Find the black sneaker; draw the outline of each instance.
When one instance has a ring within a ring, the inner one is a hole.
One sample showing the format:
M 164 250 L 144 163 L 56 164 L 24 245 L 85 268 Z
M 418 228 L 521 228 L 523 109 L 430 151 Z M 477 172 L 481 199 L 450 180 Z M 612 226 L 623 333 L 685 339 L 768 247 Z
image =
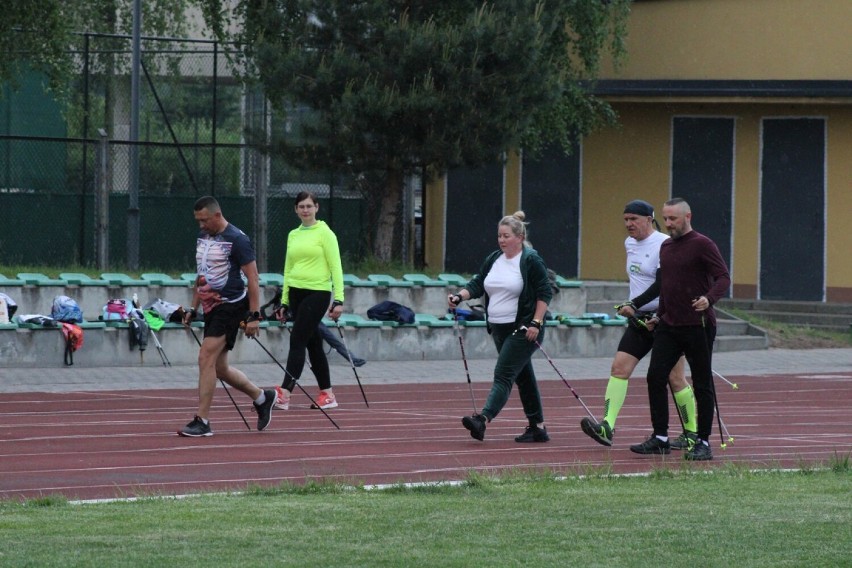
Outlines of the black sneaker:
M 265 401 L 261 404 L 253 403 L 255 409 L 258 415 L 257 427 L 258 431 L 262 431 L 267 428 L 271 421 L 272 410 L 277 398 L 277 392 L 273 389 L 267 389 L 263 391 L 265 395 Z
M 630 446 L 630 450 L 635 453 L 647 455 L 648 454 L 670 454 L 670 445 L 668 441 L 663 441 L 656 437 L 653 433 L 647 440 L 640 444 Z
M 536 425 L 529 425 L 523 434 L 515 437 L 515 441 L 519 443 L 541 443 L 548 442 L 550 439 L 545 427 L 540 428 Z
M 683 455 L 685 460 L 696 461 L 708 461 L 713 459 L 711 447 L 702 441 L 698 440 L 694 444 L 692 448 Z
M 589 418 L 583 418 L 581 421 L 581 427 L 583 432 L 600 444 L 611 447 L 613 438 L 613 432 L 609 424 L 605 421 L 598 423 Z
M 472 437 L 480 441 L 484 440 L 484 435 L 486 428 L 486 418 L 478 413 L 470 416 L 466 416 L 462 418 L 462 423 L 465 428 L 469 430 Z
M 673 450 L 685 450 L 690 451 L 696 443 L 697 435 L 691 432 L 683 432 L 676 438 L 669 441 L 670 448 Z
M 178 431 L 178 435 L 186 437 L 208 437 L 213 435 L 209 422 L 205 424 L 200 417 L 196 415 L 192 421 L 186 425 L 183 429 Z

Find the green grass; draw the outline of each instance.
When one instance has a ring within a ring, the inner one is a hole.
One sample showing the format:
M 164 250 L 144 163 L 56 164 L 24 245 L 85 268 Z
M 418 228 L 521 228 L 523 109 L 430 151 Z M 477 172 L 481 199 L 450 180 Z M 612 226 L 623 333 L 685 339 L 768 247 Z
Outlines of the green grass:
M 243 494 L 205 495 L 183 499 L 149 498 L 134 502 L 76 504 L 50 497 L 24 503 L 0 502 L 0 565 L 7 566 L 389 566 L 535 566 L 847 566 L 852 553 L 848 530 L 852 519 L 852 480 L 847 457 L 838 457 L 830 467 L 813 467 L 801 472 L 753 472 L 737 466 L 720 467 L 708 473 L 691 474 L 688 470 L 644 477 L 593 476 L 561 478 L 539 473 L 520 473 L 497 478 L 474 474 L 460 486 L 393 487 L 382 491 L 315 482 L 302 486 L 249 490 Z
M 746 321 L 763 329 L 767 332 L 773 347 L 805 348 L 824 347 L 852 347 L 852 333 L 846 332 L 838 332 L 776 322 L 762 318 L 753 316 L 749 311 L 736 308 L 724 310 L 733 316 Z

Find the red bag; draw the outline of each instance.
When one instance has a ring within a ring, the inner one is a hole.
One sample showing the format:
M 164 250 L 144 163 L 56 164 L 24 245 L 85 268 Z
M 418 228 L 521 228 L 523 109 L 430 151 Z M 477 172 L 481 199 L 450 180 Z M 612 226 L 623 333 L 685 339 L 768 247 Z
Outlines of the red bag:
M 79 349 L 84 344 L 84 334 L 82 328 L 77 325 L 63 322 L 61 325 L 61 330 L 65 339 L 65 346 L 64 363 L 68 366 L 73 365 L 73 353 Z

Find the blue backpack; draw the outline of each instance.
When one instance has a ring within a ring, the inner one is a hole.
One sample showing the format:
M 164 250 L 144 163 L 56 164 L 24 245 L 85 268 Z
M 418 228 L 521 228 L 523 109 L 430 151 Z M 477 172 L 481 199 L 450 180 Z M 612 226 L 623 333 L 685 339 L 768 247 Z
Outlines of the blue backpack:
M 65 295 L 61 295 L 54 298 L 51 314 L 51 318 L 59 322 L 74 323 L 79 323 L 83 322 L 83 314 L 77 302 L 73 299 Z

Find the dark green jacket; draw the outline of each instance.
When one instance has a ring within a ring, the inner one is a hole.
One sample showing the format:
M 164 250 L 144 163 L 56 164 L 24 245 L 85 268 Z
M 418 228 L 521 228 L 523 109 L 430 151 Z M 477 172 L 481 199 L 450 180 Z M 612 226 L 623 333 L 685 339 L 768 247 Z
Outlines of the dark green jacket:
M 526 325 L 534 318 L 536 303 L 539 300 L 549 303 L 553 294 L 544 262 L 535 249 L 529 248 L 525 246 L 522 251 L 520 262 L 520 271 L 523 281 L 523 288 L 519 297 L 516 322 L 516 326 Z M 497 250 L 486 257 L 479 271 L 463 288 L 469 292 L 471 299 L 483 297 L 487 315 L 488 303 L 488 296 L 484 287 L 484 280 L 490 271 L 497 258 L 501 255 L 503 251 Z

